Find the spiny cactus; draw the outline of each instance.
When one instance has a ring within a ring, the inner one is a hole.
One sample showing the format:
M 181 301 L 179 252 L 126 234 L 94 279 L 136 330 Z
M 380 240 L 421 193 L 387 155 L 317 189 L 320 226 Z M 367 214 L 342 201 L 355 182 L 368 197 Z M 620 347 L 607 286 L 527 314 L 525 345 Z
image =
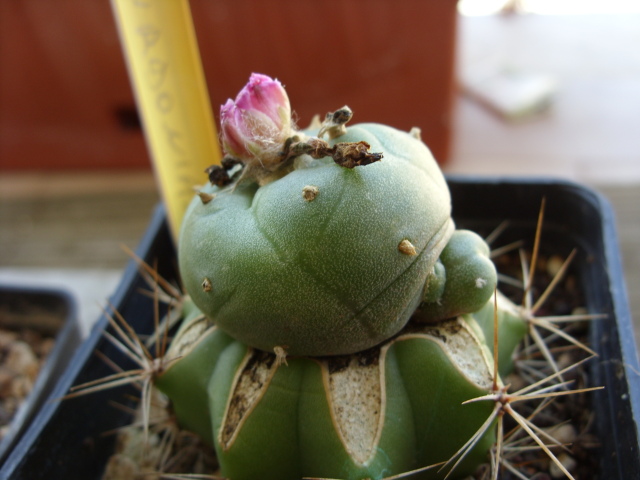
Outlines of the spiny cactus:
M 461 405 L 468 399 L 484 395 L 493 383 L 491 357 L 472 317 L 459 317 L 434 325 L 413 325 L 381 345 L 350 355 L 322 357 L 289 357 L 284 364 L 273 354 L 254 349 L 232 339 L 204 317 L 186 319 L 167 356 L 181 358 L 158 378 L 156 385 L 172 399 L 174 410 L 186 428 L 196 432 L 215 446 L 224 476 L 234 479 L 293 479 L 307 476 L 352 479 L 377 479 L 447 460 L 480 427 L 492 410 L 489 404 Z M 490 431 L 456 472 L 469 474 L 483 461 L 494 437 Z M 422 473 L 423 478 L 435 478 L 436 470 Z
M 121 343 L 133 346 L 144 372 L 135 374 L 148 386 L 151 382 L 168 397 L 179 424 L 215 448 L 223 477 L 233 480 L 321 478 L 331 479 L 464 478 L 489 459 L 490 452 L 499 457 L 503 441 L 503 414 L 511 415 L 555 459 L 511 404 L 529 398 L 543 398 L 558 386 L 539 383 L 510 395 L 499 376 L 513 369 L 513 353 L 532 325 L 531 310 L 517 307 L 496 291 L 497 276 L 486 242 L 473 232 L 455 229 L 447 184 L 429 150 L 416 135 L 377 124 L 346 125 L 353 113 L 346 106 L 329 115 L 315 128 L 298 132 L 292 122 L 288 97 L 279 82 L 255 73 L 235 101 L 230 100 L 221 108 L 222 142 L 227 154 L 221 166 L 208 169 L 210 183 L 199 189 L 184 218 L 179 244 L 179 271 L 188 295 L 179 301 L 183 319 L 168 351 L 155 360 L 146 358 L 146 350 L 131 338 Z M 562 377 L 558 371 L 548 381 Z M 499 353 L 491 353 L 499 342 Z
M 216 446 L 223 474 L 233 479 L 323 477 L 376 479 L 445 461 L 484 423 L 492 410 L 487 404 L 467 406 L 462 402 L 484 394 L 501 381 L 493 376 L 491 355 L 480 327 L 469 313 L 481 309 L 493 295 L 497 278 L 486 243 L 471 231 L 455 231 L 446 181 L 427 147 L 415 135 L 378 124 L 345 125 L 352 115 L 347 106 L 329 115 L 317 130 L 297 131 L 291 127 L 289 100 L 278 82 L 255 74 L 234 102 L 230 100 L 221 108 L 223 143 L 228 155 L 222 167 L 209 169 L 211 184 L 200 189 L 185 215 L 179 245 L 180 274 L 191 299 L 205 315 L 190 323 L 186 320 L 174 344 L 179 360 L 157 378 L 157 386 L 169 396 L 182 423 Z M 484 459 L 494 437 L 488 432 L 456 470 L 456 474 L 468 474 Z M 421 473 L 426 478 L 442 476 L 436 469 Z

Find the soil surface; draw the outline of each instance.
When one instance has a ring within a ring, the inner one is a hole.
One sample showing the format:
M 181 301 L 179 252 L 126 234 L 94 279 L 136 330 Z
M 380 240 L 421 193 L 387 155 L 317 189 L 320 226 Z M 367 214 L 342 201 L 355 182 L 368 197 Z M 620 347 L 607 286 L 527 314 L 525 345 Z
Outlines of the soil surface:
M 0 329 L 0 441 L 8 430 L 15 414 L 32 390 L 40 369 L 45 361 L 55 342 L 54 338 L 31 329 L 16 330 Z

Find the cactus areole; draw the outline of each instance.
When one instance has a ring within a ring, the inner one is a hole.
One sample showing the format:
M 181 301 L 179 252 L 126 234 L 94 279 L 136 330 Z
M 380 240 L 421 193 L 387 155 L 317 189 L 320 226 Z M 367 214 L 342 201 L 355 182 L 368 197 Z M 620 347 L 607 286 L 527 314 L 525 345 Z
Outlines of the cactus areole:
M 182 280 L 194 303 L 223 330 L 246 345 L 270 352 L 277 348 L 289 355 L 325 356 L 354 353 L 375 346 L 397 334 L 428 294 L 435 267 L 454 230 L 448 185 L 430 151 L 416 135 L 378 124 L 345 125 L 352 115 L 347 106 L 328 116 L 318 130 L 297 131 L 292 127 L 290 104 L 280 83 L 255 73 L 235 101 L 229 100 L 221 109 L 222 142 L 227 154 L 222 166 L 209 169 L 211 183 L 200 190 L 185 214 L 179 244 L 179 261 Z M 490 296 L 494 282 L 489 281 L 486 290 Z

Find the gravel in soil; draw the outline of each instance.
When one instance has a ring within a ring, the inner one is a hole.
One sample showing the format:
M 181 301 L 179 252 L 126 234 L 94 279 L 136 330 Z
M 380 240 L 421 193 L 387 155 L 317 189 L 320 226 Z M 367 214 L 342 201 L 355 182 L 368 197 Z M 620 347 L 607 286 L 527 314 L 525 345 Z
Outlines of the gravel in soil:
M 12 420 L 19 408 L 26 399 L 32 390 L 40 369 L 54 345 L 55 339 L 31 329 L 15 330 L 0 329 L 0 441 L 8 431 Z

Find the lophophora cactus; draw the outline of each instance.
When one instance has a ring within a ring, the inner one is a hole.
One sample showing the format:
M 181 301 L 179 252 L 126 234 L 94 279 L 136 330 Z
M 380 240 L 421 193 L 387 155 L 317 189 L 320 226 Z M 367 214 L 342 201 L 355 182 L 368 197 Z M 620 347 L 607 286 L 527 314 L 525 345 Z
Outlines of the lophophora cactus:
M 222 110 L 223 145 L 234 155 L 224 163 L 232 165 L 227 181 L 219 181 L 220 168 L 212 171 L 217 183 L 203 187 L 188 209 L 183 225 L 179 245 L 179 264 L 183 282 L 194 303 L 225 332 L 250 346 L 272 352 L 276 347 L 295 357 L 352 354 L 377 345 L 398 333 L 421 304 L 420 321 L 431 322 L 479 309 L 495 291 L 496 275 L 483 240 L 471 232 L 454 232 L 449 194 L 444 177 L 426 146 L 412 135 L 379 124 L 343 125 L 351 114 L 345 107 L 329 117 L 320 131 L 330 138 L 325 142 L 316 131 L 296 132 L 290 129 L 290 108 L 283 89 L 277 82 L 255 73 L 234 104 L 230 100 Z M 231 179 L 236 163 L 245 166 Z M 280 101 L 267 102 L 263 98 L 269 95 Z
M 186 212 L 179 243 L 179 272 L 188 295 L 181 301 L 183 319 L 163 360 L 148 376 L 169 399 L 179 423 L 215 448 L 222 476 L 231 480 L 320 478 L 349 479 L 418 478 L 464 478 L 489 459 L 491 450 L 502 444 L 502 432 L 492 427 L 508 413 L 529 432 L 527 420 L 515 414 L 509 403 L 526 398 L 526 394 L 510 396 L 500 377 L 512 371 L 514 349 L 530 329 L 531 318 L 496 291 L 496 273 L 486 242 L 473 232 L 454 229 L 448 189 L 439 167 L 415 130 L 408 134 L 380 124 L 347 125 L 352 112 L 344 106 L 313 128 L 298 132 L 292 122 L 289 101 L 279 82 L 255 73 L 235 101 L 229 100 L 221 110 L 222 144 L 227 154 L 221 166 L 208 169 L 210 183 L 200 189 Z M 498 337 L 501 348 L 495 360 L 492 351 Z

